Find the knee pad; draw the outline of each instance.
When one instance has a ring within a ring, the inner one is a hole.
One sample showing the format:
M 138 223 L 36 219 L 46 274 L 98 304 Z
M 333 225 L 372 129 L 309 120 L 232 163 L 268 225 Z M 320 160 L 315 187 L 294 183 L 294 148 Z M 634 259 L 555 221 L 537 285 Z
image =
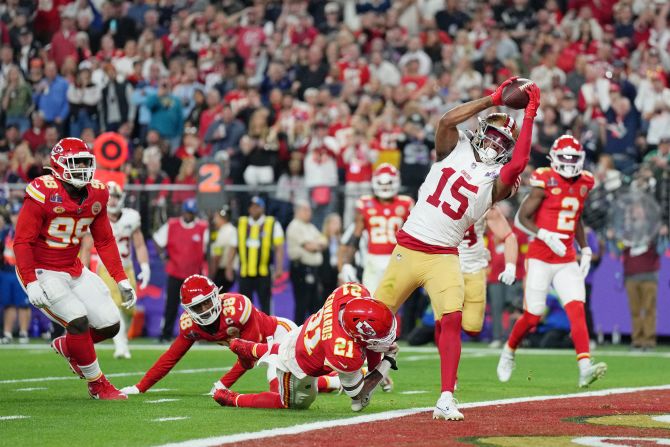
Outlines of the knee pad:
M 67 328 L 68 332 L 75 334 L 80 334 L 85 332 L 89 330 L 89 324 L 87 316 L 83 316 L 75 319 L 69 322 Z

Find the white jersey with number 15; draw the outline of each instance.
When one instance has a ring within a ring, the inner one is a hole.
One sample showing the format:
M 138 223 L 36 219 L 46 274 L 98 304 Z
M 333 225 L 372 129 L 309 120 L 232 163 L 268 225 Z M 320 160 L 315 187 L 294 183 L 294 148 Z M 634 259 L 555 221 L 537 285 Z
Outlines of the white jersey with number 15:
M 420 189 L 417 202 L 402 229 L 411 236 L 426 244 L 442 247 L 458 247 L 467 229 L 482 217 L 492 204 L 492 191 L 496 180 L 499 175 L 502 164 L 489 165 L 476 160 L 470 141 L 463 132 L 459 131 L 459 141 L 449 156 L 433 165 Z

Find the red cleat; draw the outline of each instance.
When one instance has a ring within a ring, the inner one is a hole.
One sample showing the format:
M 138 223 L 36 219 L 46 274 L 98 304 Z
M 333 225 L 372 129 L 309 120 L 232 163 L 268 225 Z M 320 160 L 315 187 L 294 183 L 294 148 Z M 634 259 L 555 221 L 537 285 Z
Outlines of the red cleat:
M 67 360 L 70 367 L 74 374 L 78 375 L 83 380 L 84 376 L 81 370 L 73 358 L 69 356 L 69 351 L 67 347 L 66 336 L 61 336 L 56 338 L 52 341 L 51 346 L 55 352 L 63 357 Z
M 237 355 L 240 363 L 243 368 L 248 369 L 252 369 L 254 366 L 257 359 L 254 354 L 256 343 L 242 339 L 236 338 L 231 341 L 229 346 L 231 351 Z
M 103 374 L 99 379 L 88 383 L 88 388 L 89 394 L 93 399 L 106 400 L 127 400 L 127 395 L 122 392 L 109 382 Z
M 237 407 L 236 403 L 237 399 L 241 394 L 228 389 L 220 389 L 215 392 L 213 398 L 220 406 Z

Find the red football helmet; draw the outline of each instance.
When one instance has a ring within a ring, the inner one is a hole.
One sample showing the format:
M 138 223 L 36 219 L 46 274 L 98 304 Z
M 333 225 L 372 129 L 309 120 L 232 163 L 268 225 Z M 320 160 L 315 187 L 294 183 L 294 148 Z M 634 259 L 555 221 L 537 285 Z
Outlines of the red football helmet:
M 579 176 L 582 171 L 585 158 L 585 153 L 582 146 L 576 138 L 570 135 L 563 135 L 556 139 L 551 148 L 548 156 L 550 160 L 552 169 L 562 176 L 567 178 Z
M 81 139 L 75 138 L 63 138 L 51 149 L 50 164 L 53 176 L 64 182 L 68 183 L 78 188 L 82 188 L 91 182 L 96 168 L 96 164 L 95 157 L 89 148 Z
M 222 309 L 221 301 L 218 297 L 219 290 L 213 282 L 208 278 L 204 276 L 195 274 L 190 276 L 184 280 L 180 290 L 180 294 L 181 304 L 195 323 L 202 326 L 206 326 L 216 321 L 220 314 Z
M 389 199 L 394 197 L 398 194 L 400 187 L 400 175 L 397 169 L 392 165 L 388 163 L 382 163 L 374 170 L 372 177 L 372 185 L 375 196 L 381 199 Z
M 340 311 L 339 320 L 342 327 L 348 335 L 375 351 L 385 351 L 395 340 L 397 323 L 395 317 L 389 308 L 382 302 L 372 298 L 363 297 L 359 298 L 355 298 L 345 304 L 344 308 Z

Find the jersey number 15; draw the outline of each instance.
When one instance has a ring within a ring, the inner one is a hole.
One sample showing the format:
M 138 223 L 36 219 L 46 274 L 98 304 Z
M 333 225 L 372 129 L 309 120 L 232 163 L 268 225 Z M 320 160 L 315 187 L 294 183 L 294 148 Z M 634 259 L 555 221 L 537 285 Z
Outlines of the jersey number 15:
M 450 178 L 456 173 L 454 169 L 450 167 L 446 167 L 442 169 L 442 174 L 435 190 L 426 200 L 429 204 L 437 208 L 441 208 L 442 212 L 454 220 L 460 220 L 467 210 L 469 203 L 468 198 L 461 192 L 461 188 L 476 194 L 478 190 L 478 187 L 467 182 L 463 176 L 459 176 L 452 184 L 450 190 L 451 196 L 459 202 L 458 208 L 454 210 L 449 203 L 441 201 L 440 198 Z

